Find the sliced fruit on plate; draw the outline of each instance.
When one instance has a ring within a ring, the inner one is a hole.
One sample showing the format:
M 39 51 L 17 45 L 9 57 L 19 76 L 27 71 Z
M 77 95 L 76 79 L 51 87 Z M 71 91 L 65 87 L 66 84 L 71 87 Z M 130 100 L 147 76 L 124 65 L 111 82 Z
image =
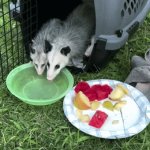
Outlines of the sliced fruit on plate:
M 111 93 L 113 89 L 109 86 L 109 85 L 106 84 L 102 85 L 102 90 L 108 93 Z
M 89 115 L 85 114 L 81 116 L 80 120 L 83 122 L 89 123 L 90 119 Z
M 94 127 L 97 128 L 101 128 L 104 123 L 106 120 L 108 116 L 106 113 L 99 110 L 97 110 L 89 122 L 89 125 Z
M 97 99 L 97 95 L 95 90 L 91 88 L 84 92 L 84 93 L 89 99 L 89 101 L 93 101 Z
M 104 91 L 96 91 L 97 97 L 97 98 L 99 101 L 104 99 L 108 98 L 109 93 L 108 93 Z
M 126 94 L 130 93 L 129 92 L 127 88 L 121 84 L 116 85 L 121 88 L 124 92 Z
M 75 95 L 74 102 L 75 107 L 81 110 L 86 110 L 91 108 L 91 105 L 89 100 L 87 96 L 81 91 L 79 92 Z
M 102 102 L 104 103 L 102 104 L 104 108 L 108 109 L 109 110 L 113 111 L 114 107 L 112 103 L 109 101 L 104 101 L 106 102 Z
M 76 109 L 76 116 L 80 119 L 82 117 L 83 113 L 83 111 L 78 109 Z
M 96 101 L 92 101 L 91 104 L 91 109 L 94 110 L 98 109 L 100 105 L 100 102 L 95 100 Z
M 89 115 L 85 114 L 83 114 L 83 111 L 78 109 L 76 111 L 76 115 L 80 121 L 88 123 L 90 120 L 90 119 Z
M 127 101 L 119 101 L 121 102 L 117 102 L 114 106 L 115 111 L 116 110 L 120 110 L 125 104 L 126 106 Z
M 102 100 L 108 97 L 109 94 L 111 93 L 112 89 L 109 85 L 105 84 L 105 85 L 96 84 L 92 86 L 91 87 L 91 91 L 95 91 L 94 92 L 96 96 L 95 99 Z
M 108 95 L 112 92 L 112 88 L 108 85 L 106 84 L 102 85 L 98 84 L 92 85 L 90 88 L 90 86 L 87 82 L 83 81 L 82 81 L 78 83 L 75 88 L 74 90 L 77 94 L 80 90 L 81 91 L 88 97 L 90 101 L 93 101 L 97 99 L 98 100 L 102 100 L 108 97 Z
M 124 85 L 118 84 L 115 88 L 110 94 L 109 97 L 111 100 L 118 101 L 126 94 L 128 94 L 128 89 L 123 86 Z
M 80 81 L 76 86 L 74 90 L 75 90 L 76 94 L 77 93 L 80 91 L 84 92 L 83 93 L 89 89 L 90 89 L 90 85 L 86 82 L 84 81 Z
M 114 125 L 119 123 L 119 120 L 113 120 L 112 123 Z

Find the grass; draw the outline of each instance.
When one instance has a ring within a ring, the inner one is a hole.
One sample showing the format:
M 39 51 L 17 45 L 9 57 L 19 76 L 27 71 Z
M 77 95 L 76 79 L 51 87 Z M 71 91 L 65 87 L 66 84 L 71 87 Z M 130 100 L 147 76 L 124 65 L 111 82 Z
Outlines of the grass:
M 2 83 L 0 89 L 0 150 L 63 150 L 61 149 L 68 150 L 102 150 L 133 150 L 131 149 L 140 150 L 150 150 L 150 125 L 144 130 L 140 133 L 131 137 L 124 139 L 109 140 L 107 139 L 96 138 L 86 134 L 80 131 L 70 124 L 64 114 L 62 106 L 63 102 L 63 99 L 54 104 L 47 106 L 34 106 L 28 105 L 20 101 L 8 92 L 5 83 Z M 132 37 L 128 41 L 125 45 L 110 61 L 104 69 L 97 73 L 85 73 L 78 75 L 74 75 L 75 85 L 79 80 L 104 79 L 114 79 L 124 81 L 129 73 L 131 69 L 131 63 L 130 61 L 133 55 L 138 55 L 143 57 L 145 52 L 150 45 L 150 13 L 144 22 L 144 23 Z

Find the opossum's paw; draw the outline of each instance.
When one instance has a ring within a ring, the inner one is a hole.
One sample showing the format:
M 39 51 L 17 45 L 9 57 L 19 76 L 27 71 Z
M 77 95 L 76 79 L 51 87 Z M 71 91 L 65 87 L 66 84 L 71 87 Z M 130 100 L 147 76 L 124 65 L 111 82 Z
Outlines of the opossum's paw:
M 85 54 L 85 56 L 89 57 L 91 55 L 93 48 L 91 45 L 86 49 Z
M 83 65 L 86 65 L 89 60 L 90 57 L 89 57 L 85 55 L 83 57 Z
M 89 57 L 91 54 L 94 47 L 95 41 L 94 35 L 93 37 L 92 35 L 91 41 L 85 52 L 85 56 Z
M 79 68 L 72 66 L 67 66 L 67 69 L 69 69 L 71 73 L 76 74 L 78 74 L 83 72 L 85 71 L 81 68 Z

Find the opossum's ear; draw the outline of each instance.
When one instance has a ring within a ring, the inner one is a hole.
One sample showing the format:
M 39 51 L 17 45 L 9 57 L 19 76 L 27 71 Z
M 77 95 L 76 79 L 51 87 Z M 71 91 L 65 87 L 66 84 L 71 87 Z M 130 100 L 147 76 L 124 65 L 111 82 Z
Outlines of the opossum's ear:
M 47 53 L 51 51 L 52 47 L 52 46 L 46 39 L 45 41 L 45 47 L 44 52 Z
M 60 53 L 66 56 L 67 56 L 68 52 L 69 54 L 71 50 L 69 46 L 62 48 L 60 52 L 62 52 Z
M 32 48 L 31 43 L 29 45 L 29 49 L 32 54 L 36 53 L 35 52 L 35 49 Z

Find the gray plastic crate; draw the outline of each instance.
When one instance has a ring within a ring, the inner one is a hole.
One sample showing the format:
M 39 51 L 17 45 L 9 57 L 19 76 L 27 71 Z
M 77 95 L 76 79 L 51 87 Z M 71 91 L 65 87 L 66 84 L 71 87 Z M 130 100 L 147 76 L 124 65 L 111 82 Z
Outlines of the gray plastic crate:
M 108 50 L 115 50 L 121 48 L 125 43 L 128 39 L 129 35 L 137 29 L 138 27 L 143 21 L 150 9 L 150 0 L 94 0 L 95 5 L 96 17 L 96 31 L 95 36 L 98 41 L 106 41 L 105 49 Z

